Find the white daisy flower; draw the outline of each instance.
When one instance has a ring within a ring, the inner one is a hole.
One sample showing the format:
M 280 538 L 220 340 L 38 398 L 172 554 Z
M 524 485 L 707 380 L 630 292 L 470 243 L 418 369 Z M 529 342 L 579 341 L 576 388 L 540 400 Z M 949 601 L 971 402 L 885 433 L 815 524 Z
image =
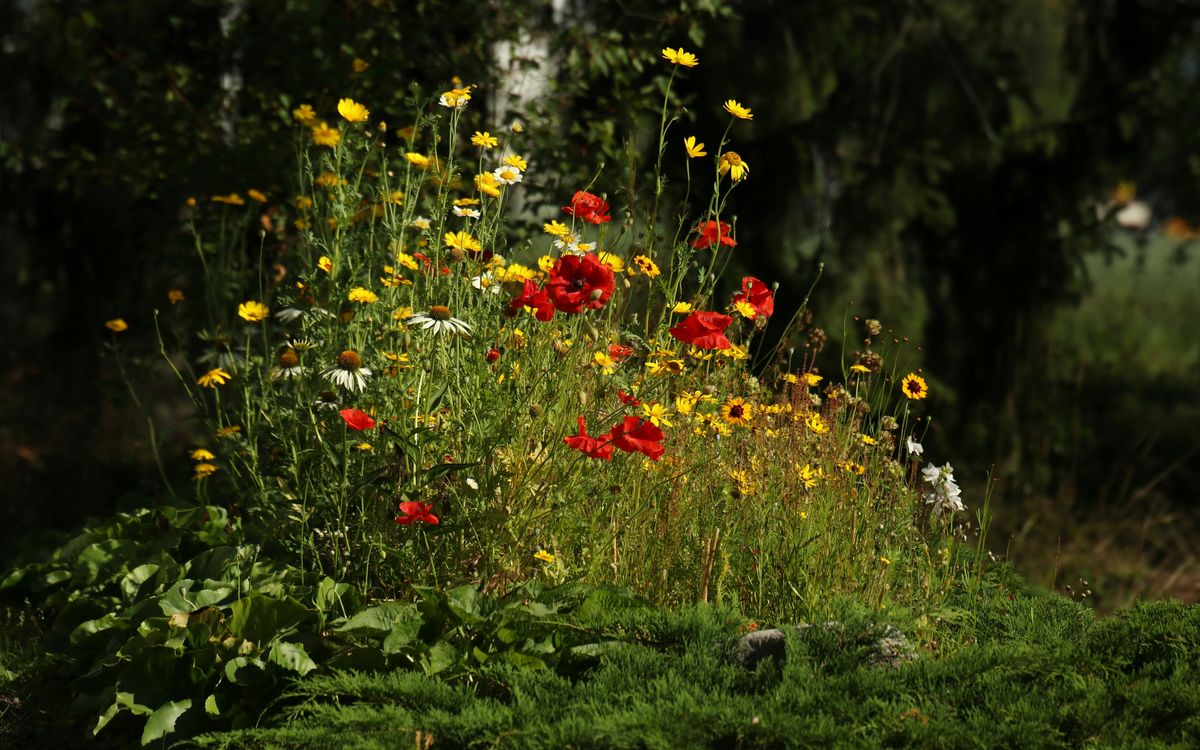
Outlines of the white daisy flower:
M 506 164 L 499 167 L 493 171 L 493 175 L 497 181 L 507 185 L 515 184 L 522 181 L 523 177 L 522 171 L 513 165 Z
M 497 284 L 492 272 L 488 271 L 478 276 L 473 277 L 470 282 L 473 288 L 480 291 L 485 291 L 495 295 L 501 293 L 501 285 Z
M 281 309 L 275 313 L 276 320 L 282 323 L 291 323 L 303 317 L 306 317 L 313 320 L 321 318 L 327 318 L 334 317 L 333 313 L 319 307 L 314 306 L 306 310 L 295 307 L 289 307 Z
M 364 391 L 368 381 L 372 374 L 370 369 L 363 367 L 361 358 L 358 353 L 351 350 L 345 350 L 339 354 L 335 365 L 328 368 L 321 372 L 322 376 L 331 383 L 351 391 Z
M 452 316 L 450 308 L 442 305 L 434 305 L 426 312 L 418 312 L 405 320 L 405 324 L 412 326 L 419 325 L 422 330 L 431 330 L 436 336 L 445 333 L 470 335 L 472 329 L 469 324 Z
M 454 206 L 452 210 L 456 216 L 476 219 L 480 218 L 481 215 L 479 211 L 473 208 L 462 206 Z
M 431 220 L 426 217 L 417 217 L 410 223 L 410 227 L 421 231 L 425 231 L 429 229 L 431 225 Z

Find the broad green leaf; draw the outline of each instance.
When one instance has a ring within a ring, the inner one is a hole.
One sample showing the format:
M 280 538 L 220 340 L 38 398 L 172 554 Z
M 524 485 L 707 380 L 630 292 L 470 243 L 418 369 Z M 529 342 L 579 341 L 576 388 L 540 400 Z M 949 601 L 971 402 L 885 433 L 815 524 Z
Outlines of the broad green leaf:
M 421 618 L 416 606 L 412 604 L 393 602 L 388 602 L 365 610 L 356 614 L 343 624 L 335 628 L 335 632 L 343 633 L 353 636 L 385 635 L 390 633 L 398 624 L 413 622 L 420 628 Z
M 265 675 L 264 669 L 265 664 L 262 660 L 245 656 L 241 656 L 230 660 L 225 666 L 225 674 L 231 683 L 238 685 L 251 685 L 262 681 Z
M 144 746 L 173 732 L 178 718 L 191 708 L 192 703 L 191 698 L 164 704 L 156 709 L 146 722 L 140 743 Z
M 206 714 L 211 717 L 216 717 L 220 716 L 220 710 L 215 695 L 210 695 L 206 698 L 204 706 Z
M 76 645 L 84 641 L 92 635 L 116 627 L 126 625 L 116 613 L 109 613 L 100 618 L 89 620 L 79 624 L 70 634 L 70 642 Z
M 483 618 L 481 597 L 474 585 L 466 585 L 455 588 L 447 594 L 447 603 L 451 611 L 463 621 L 472 624 L 480 622 Z
M 114 702 L 98 717 L 96 725 L 92 729 L 93 736 L 97 734 L 114 718 L 123 710 L 127 710 L 136 715 L 149 715 L 154 712 L 149 707 L 136 703 L 132 693 L 118 691 L 115 695 Z
M 316 669 L 317 665 L 307 653 L 302 644 L 287 642 L 277 642 L 272 647 L 269 654 L 268 661 L 290 671 L 296 672 L 303 676 Z
M 457 664 L 459 654 L 453 647 L 446 643 L 436 643 L 422 659 L 422 667 L 427 675 L 435 675 Z
M 300 623 L 315 613 L 292 599 L 274 599 L 257 595 L 251 595 L 236 602 L 231 606 L 232 614 L 229 621 L 229 628 L 233 635 L 247 639 L 263 646 L 280 637 L 287 635 Z
M 411 619 L 403 620 L 395 623 L 383 642 L 383 653 L 390 655 L 399 652 L 406 646 L 416 640 L 418 636 L 423 623 L 419 616 L 415 616 Z
M 136 567 L 127 574 L 122 580 L 120 585 L 124 594 L 131 599 L 135 597 L 138 593 L 142 584 L 148 580 L 159 570 L 160 566 L 156 564 L 144 564 Z

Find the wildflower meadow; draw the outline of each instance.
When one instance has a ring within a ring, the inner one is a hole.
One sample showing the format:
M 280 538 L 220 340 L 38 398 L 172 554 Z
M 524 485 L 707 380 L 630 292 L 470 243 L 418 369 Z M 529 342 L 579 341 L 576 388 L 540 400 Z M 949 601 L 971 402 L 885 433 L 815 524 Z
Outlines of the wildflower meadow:
M 1141 736 L 1177 748 L 1200 738 L 1200 617 L 1182 605 L 1160 605 L 1101 623 L 1079 604 L 1033 592 L 988 550 L 991 482 L 960 489 L 950 455 L 926 445 L 938 375 L 923 371 L 918 344 L 886 321 L 846 314 L 837 352 L 808 304 L 824 268 L 813 262 L 802 290 L 739 272 L 738 191 L 773 165 L 738 154 L 740 136 L 769 101 L 708 100 L 687 120 L 668 104 L 705 57 L 685 44 L 655 55 L 667 78 L 653 156 L 639 195 L 580 184 L 556 197 L 550 210 L 525 196 L 547 167 L 519 120 L 497 127 L 475 109 L 480 83 L 455 79 L 384 115 L 367 95 L 297 103 L 283 111 L 295 149 L 290 192 L 239 184 L 188 199 L 178 214 L 202 273 L 122 316 L 96 323 L 149 430 L 162 493 L 77 532 L 41 559 L 7 571 L 0 586 L 27 608 L 8 610 L 5 654 L 52 654 L 27 683 L 26 705 L 53 694 L 89 743 L 102 747 L 448 747 L 1123 746 Z M 185 448 L 173 455 L 131 372 L 149 359 L 166 371 L 188 405 Z M 780 632 L 778 656 L 748 665 L 728 654 Z M 137 350 L 133 320 L 153 328 L 154 348 Z M 804 301 L 785 321 L 775 307 L 779 293 Z M 14 708 L 13 733 L 38 724 Z M 686 182 L 666 191 L 668 167 Z

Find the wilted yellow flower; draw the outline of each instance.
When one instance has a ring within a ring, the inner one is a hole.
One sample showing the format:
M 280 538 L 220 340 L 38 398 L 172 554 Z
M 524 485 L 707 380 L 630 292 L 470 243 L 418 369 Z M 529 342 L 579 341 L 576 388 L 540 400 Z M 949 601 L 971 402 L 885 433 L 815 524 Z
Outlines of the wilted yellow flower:
M 871 369 L 861 364 L 855 364 L 850 367 L 850 371 L 857 373 L 869 373 Z
M 336 147 L 340 141 L 340 132 L 336 128 L 332 128 L 323 121 L 312 128 L 312 139 L 315 145 L 319 146 Z
M 194 468 L 194 474 L 192 478 L 195 480 L 201 480 L 207 478 L 216 472 L 218 468 L 215 464 L 209 463 L 199 463 Z
M 734 182 L 740 182 L 748 176 L 749 170 L 748 163 L 741 159 L 740 155 L 732 151 L 727 151 L 721 155 L 718 165 L 718 170 L 721 175 L 729 174 Z
M 343 118 L 352 123 L 365 122 L 369 117 L 369 110 L 362 104 L 348 98 L 339 99 L 337 110 Z
M 471 143 L 476 146 L 485 149 L 494 148 L 498 146 L 498 139 L 487 132 L 475 131 L 474 135 L 470 139 Z
M 198 378 L 197 382 L 200 386 L 213 389 L 226 383 L 232 378 L 232 374 L 219 367 L 210 370 Z
M 323 187 L 331 188 L 346 184 L 345 179 L 331 172 L 323 172 L 314 179 L 314 183 Z
M 292 111 L 292 115 L 295 120 L 301 124 L 307 126 L 312 124 L 316 118 L 316 114 L 312 107 L 308 104 L 302 104 Z
M 708 155 L 705 150 L 705 143 L 697 143 L 696 136 L 689 136 L 684 139 L 685 150 L 690 158 L 700 158 Z
M 725 102 L 723 107 L 725 111 L 737 118 L 747 120 L 753 119 L 753 115 L 751 109 L 744 106 L 734 99 L 730 99 Z
M 185 300 L 185 296 L 183 291 L 179 289 L 172 289 L 167 292 L 168 299 L 173 305 Z
M 493 197 L 500 197 L 500 184 L 495 175 L 489 172 L 485 172 L 475 176 L 474 181 L 477 190 Z
M 105 327 L 114 332 L 122 332 L 128 329 L 127 323 L 122 318 L 117 318 L 106 321 Z
M 257 189 L 252 188 L 247 190 L 248 197 L 259 203 L 265 203 L 269 200 L 266 195 Z
M 810 372 L 804 374 L 803 377 L 807 386 L 811 387 L 815 387 L 823 380 L 823 376 L 818 375 Z
M 686 67 L 694 67 L 698 65 L 698 57 L 693 53 L 684 51 L 683 48 L 674 49 L 668 48 L 664 48 L 661 53 L 663 58 L 672 64 L 679 65 Z
M 210 197 L 212 202 L 220 203 L 230 205 L 242 206 L 245 205 L 245 201 L 238 193 L 234 192 L 223 196 L 219 195 Z
M 352 63 L 353 72 L 357 74 L 364 72 L 369 68 L 369 63 L 361 58 L 355 58 Z
M 638 255 L 633 258 L 633 263 L 641 272 L 649 278 L 654 278 L 661 275 L 661 271 L 655 262 L 646 256 L 642 255 Z
M 806 420 L 807 427 L 814 433 L 819 435 L 827 433 L 830 429 L 828 423 L 822 418 L 820 414 L 813 412 Z
M 298 209 L 302 211 L 311 209 L 313 205 L 313 201 L 311 197 L 305 196 L 298 196 L 293 199 L 293 205 Z
M 348 293 L 348 300 L 352 302 L 358 302 L 364 304 L 375 303 L 378 299 L 377 295 L 364 287 L 355 287 Z
M 260 302 L 251 300 L 240 304 L 238 308 L 238 316 L 249 322 L 258 322 L 265 319 L 269 316 L 269 308 Z

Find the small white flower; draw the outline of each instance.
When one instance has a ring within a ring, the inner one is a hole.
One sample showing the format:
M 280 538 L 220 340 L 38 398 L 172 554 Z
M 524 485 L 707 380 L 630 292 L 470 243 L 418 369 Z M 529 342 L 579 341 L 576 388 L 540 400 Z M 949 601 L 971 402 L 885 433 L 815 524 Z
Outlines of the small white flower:
M 454 206 L 452 210 L 456 216 L 476 219 L 480 218 L 480 212 L 473 208 L 461 206 Z
M 422 330 L 431 330 L 436 336 L 445 333 L 465 335 L 470 335 L 472 330 L 469 324 L 452 316 L 450 308 L 440 305 L 434 305 L 426 312 L 418 312 L 405 320 L 406 325 L 419 325 Z
M 920 443 L 916 441 L 911 436 L 906 439 L 906 448 L 909 453 L 918 456 L 923 454 L 923 447 Z
M 1152 216 L 1152 212 L 1149 206 L 1141 201 L 1134 200 L 1125 205 L 1115 216 L 1117 224 L 1123 228 L 1137 231 L 1145 229 L 1150 223 Z
M 431 225 L 431 220 L 426 217 L 417 217 L 410 223 L 410 227 L 414 228 L 421 231 L 425 231 L 429 229 Z
M 464 481 L 472 490 L 479 490 L 479 484 L 474 478 L 469 477 Z
M 507 185 L 515 184 L 522 181 L 523 177 L 521 170 L 514 166 L 505 164 L 493 171 L 493 175 L 497 181 Z
M 488 271 L 478 276 L 473 277 L 470 282 L 472 287 L 480 291 L 484 291 L 495 295 L 501 293 L 501 285 L 496 283 L 492 272 Z

